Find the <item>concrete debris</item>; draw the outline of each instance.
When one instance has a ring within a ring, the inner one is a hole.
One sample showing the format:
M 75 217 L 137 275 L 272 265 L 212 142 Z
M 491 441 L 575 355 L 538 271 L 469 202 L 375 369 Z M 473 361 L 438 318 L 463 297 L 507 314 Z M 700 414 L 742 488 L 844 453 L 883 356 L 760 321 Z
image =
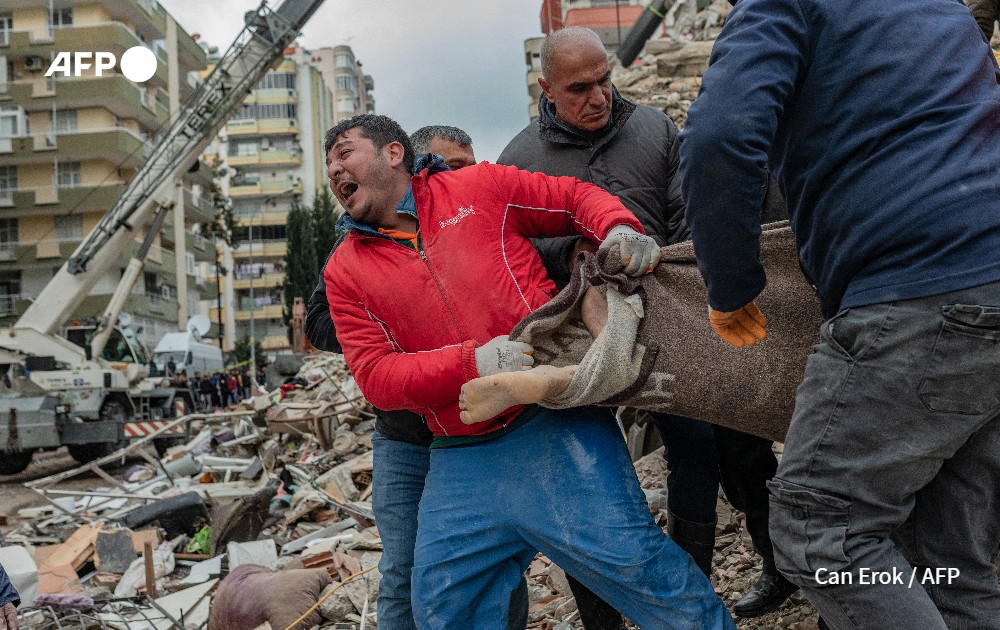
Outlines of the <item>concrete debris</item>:
M 18 586 L 24 601 L 19 613 L 23 628 L 125 628 L 132 630 L 206 627 L 218 608 L 219 619 L 251 612 L 246 624 L 216 626 L 249 628 L 267 624 L 282 629 L 315 604 L 314 612 L 298 627 L 357 627 L 363 615 L 374 629 L 379 575 L 374 569 L 338 591 L 343 615 L 320 614 L 318 602 L 324 587 L 377 565 L 382 547 L 370 505 L 373 415 L 340 355 L 308 356 L 282 396 L 262 396 L 220 412 L 189 415 L 172 423 L 185 428 L 190 439 L 169 449 L 161 459 L 154 457 L 151 439 L 139 440 L 107 458 L 25 483 L 42 504 L 24 507 L 2 524 L 6 547 L 0 547 L 0 559 Z M 255 591 L 256 614 L 243 593 L 226 585 L 247 570 L 268 583 Z M 238 608 L 224 609 L 227 589 Z M 149 567 L 142 551 L 149 544 Z

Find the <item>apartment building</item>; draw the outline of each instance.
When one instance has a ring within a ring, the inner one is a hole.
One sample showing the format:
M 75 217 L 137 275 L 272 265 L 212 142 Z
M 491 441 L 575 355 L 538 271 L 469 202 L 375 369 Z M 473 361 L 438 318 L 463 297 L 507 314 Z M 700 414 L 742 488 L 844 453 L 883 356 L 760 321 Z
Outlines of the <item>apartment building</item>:
M 0 4 L 0 320 L 10 324 L 45 285 L 115 201 L 144 162 L 175 112 L 196 88 L 196 73 L 206 67 L 205 53 L 155 0 L 6 0 Z M 168 215 L 147 259 L 144 276 L 135 286 L 125 308 L 141 330 L 140 336 L 151 346 L 166 332 L 183 327 L 212 289 L 198 270 L 215 257 L 213 245 L 193 232 L 194 225 L 211 220 L 214 213 L 206 198 L 211 179 L 206 166 L 177 181 L 175 209 Z M 45 77 L 45 71 L 60 52 L 107 50 L 117 58 L 134 45 L 150 48 L 158 59 L 156 73 L 145 83 L 133 83 L 116 70 L 98 75 L 94 68 L 84 69 L 81 76 Z M 99 315 L 117 285 L 127 261 L 145 235 L 141 225 L 134 244 L 121 253 L 121 260 L 100 279 L 73 316 L 78 318 Z
M 335 106 L 335 121 L 364 113 L 375 113 L 375 100 L 373 95 L 374 81 L 370 75 L 364 74 L 361 62 L 357 60 L 350 46 L 342 45 L 330 48 L 326 47 L 309 52 L 309 63 L 320 71 L 333 95 Z
M 291 350 L 283 317 L 284 256 L 287 250 L 286 229 L 288 213 L 294 202 L 310 208 L 317 192 L 327 186 L 323 140 L 324 132 L 335 124 L 337 117 L 370 111 L 375 106 L 369 91 L 373 85 L 369 76 L 366 83 L 350 47 L 325 48 L 318 51 L 290 46 L 281 65 L 267 74 L 244 102 L 243 109 L 228 121 L 215 146 L 219 156 L 230 170 L 222 187 L 233 203 L 234 215 L 241 227 L 236 231 L 239 242 L 232 250 L 224 247 L 223 264 L 229 273 L 223 281 L 222 313 L 213 307 L 210 316 L 214 323 L 221 317 L 225 331 L 225 349 L 231 349 L 238 340 L 253 338 L 260 342 L 270 357 Z M 353 109 L 347 112 L 347 95 Z

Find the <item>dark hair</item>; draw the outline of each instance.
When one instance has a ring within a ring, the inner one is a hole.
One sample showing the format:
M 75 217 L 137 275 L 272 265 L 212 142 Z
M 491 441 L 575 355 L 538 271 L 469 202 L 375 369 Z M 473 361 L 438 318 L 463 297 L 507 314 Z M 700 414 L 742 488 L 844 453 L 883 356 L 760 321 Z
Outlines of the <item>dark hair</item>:
M 439 138 L 456 143 L 461 146 L 472 146 L 472 139 L 466 132 L 454 126 L 438 125 L 431 125 L 420 128 L 411 135 L 410 139 L 415 152 L 420 153 L 428 153 L 431 141 L 435 138 Z
M 324 155 L 328 156 L 331 148 L 339 136 L 354 128 L 361 128 L 361 136 L 372 141 L 377 151 L 394 141 L 400 143 L 404 147 L 403 165 L 408 173 L 412 170 L 414 161 L 414 151 L 409 137 L 396 121 L 386 116 L 369 114 L 363 114 L 341 121 L 326 133 L 324 144 Z

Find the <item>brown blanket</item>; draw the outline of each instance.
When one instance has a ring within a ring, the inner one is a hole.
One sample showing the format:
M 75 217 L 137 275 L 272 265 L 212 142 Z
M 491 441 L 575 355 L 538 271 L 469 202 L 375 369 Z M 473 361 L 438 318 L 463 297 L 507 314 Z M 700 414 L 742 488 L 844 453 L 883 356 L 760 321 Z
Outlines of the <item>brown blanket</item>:
M 768 287 L 755 301 L 768 320 L 766 341 L 747 348 L 736 348 L 719 339 L 709 326 L 705 288 L 697 268 L 692 244 L 687 242 L 663 248 L 663 258 L 655 273 L 637 278 L 606 273 L 604 268 L 615 268 L 614 253 L 583 254 L 569 285 L 547 304 L 521 321 L 510 337 L 534 345 L 536 363 L 556 365 L 581 365 L 566 392 L 542 402 L 545 407 L 564 408 L 585 405 L 626 406 L 689 416 L 779 441 L 784 439 L 792 414 L 796 388 L 803 375 L 805 362 L 822 321 L 817 299 L 800 270 L 794 238 L 786 222 L 765 226 L 761 241 L 761 260 L 768 273 Z M 597 339 L 592 339 L 579 319 L 580 305 L 587 288 L 592 285 L 607 293 L 608 323 Z

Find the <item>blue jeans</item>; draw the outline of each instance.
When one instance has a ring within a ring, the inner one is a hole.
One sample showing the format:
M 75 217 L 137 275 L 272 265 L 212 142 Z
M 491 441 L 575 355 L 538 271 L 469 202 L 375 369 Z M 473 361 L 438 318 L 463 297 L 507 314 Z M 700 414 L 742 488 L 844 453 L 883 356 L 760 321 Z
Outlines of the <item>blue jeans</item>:
M 656 526 L 650 514 L 623 439 L 610 410 L 581 408 L 566 410 L 543 410 L 521 427 L 494 440 L 455 448 L 433 449 L 420 514 L 414 565 L 414 614 L 421 629 L 504 629 L 509 595 L 537 549 L 642 628 L 736 630 L 729 613 L 693 561 Z
M 996 564 L 1000 543 L 1000 282 L 942 295 L 847 309 L 824 324 L 797 394 L 796 409 L 777 473 L 771 484 L 771 531 L 778 569 L 799 586 L 831 627 L 838 630 L 900 628 L 993 630 L 1000 628 L 1000 598 Z
M 768 531 L 769 509 L 769 495 L 766 484 L 775 474 L 777 460 L 772 450 L 772 442 L 763 438 L 687 417 L 649 412 L 665 445 L 664 454 L 670 472 L 667 478 L 667 501 L 669 511 L 679 518 L 696 523 L 716 523 L 717 498 L 720 485 L 732 506 L 746 514 L 747 527 L 755 552 L 762 557 L 764 574 L 776 575 L 773 550 Z
M 379 627 L 383 630 L 415 630 L 411 599 L 411 576 L 417 532 L 417 514 L 430 461 L 430 452 L 428 448 L 402 441 L 389 439 L 374 431 L 372 438 L 373 446 L 373 479 L 372 504 L 383 545 L 383 554 L 379 563 L 379 570 L 382 574 L 377 605 Z M 526 584 L 522 578 L 510 594 L 509 603 L 511 622 L 507 630 L 523 630 L 527 622 L 528 598 Z

